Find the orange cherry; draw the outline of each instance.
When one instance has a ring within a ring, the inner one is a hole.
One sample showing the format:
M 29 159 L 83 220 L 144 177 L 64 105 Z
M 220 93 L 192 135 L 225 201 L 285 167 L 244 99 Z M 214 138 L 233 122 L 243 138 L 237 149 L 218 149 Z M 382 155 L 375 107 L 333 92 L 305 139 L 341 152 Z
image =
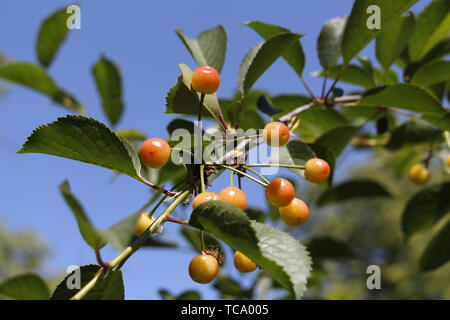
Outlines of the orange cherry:
M 324 160 L 318 158 L 314 158 L 308 160 L 305 165 L 305 170 L 304 174 L 306 179 L 312 182 L 319 183 L 321 183 L 325 181 L 329 178 L 331 170 L 329 164 Z
M 202 254 L 197 256 L 192 259 L 189 265 L 189 274 L 192 280 L 202 284 L 206 284 L 212 281 L 217 275 L 219 268 L 219 264 L 217 260 L 214 256 L 206 254 Z
M 279 212 L 282 219 L 287 225 L 292 226 L 297 226 L 305 223 L 309 216 L 309 209 L 305 202 L 298 198 L 294 198 L 289 205 L 279 208 Z
M 271 146 L 278 147 L 285 145 L 288 141 L 290 137 L 290 134 L 289 129 L 284 123 L 280 122 L 269 122 L 265 127 L 263 131 L 263 136 L 264 140 L 267 144 Z
M 270 183 L 266 189 L 265 194 L 266 198 L 268 202 L 275 206 L 282 207 L 288 205 L 293 199 L 295 195 L 295 190 L 292 184 L 287 180 L 283 178 L 276 178 Z
M 193 72 L 191 82 L 191 88 L 196 91 L 205 94 L 213 94 L 218 88 L 220 84 L 220 77 L 218 72 L 215 68 L 208 66 L 198 66 Z
M 154 168 L 160 168 L 166 164 L 170 156 L 171 152 L 171 148 L 166 141 L 159 138 L 151 138 L 144 141 L 140 148 L 139 157 L 143 163 L 149 167 Z
M 192 205 L 193 209 L 197 208 L 200 205 L 206 202 L 210 201 L 221 200 L 220 196 L 217 193 L 213 192 L 203 192 L 199 194 L 193 199 Z
M 231 203 L 236 206 L 242 210 L 245 210 L 247 207 L 247 198 L 244 192 L 240 189 L 236 187 L 232 186 L 231 186 L 222 190 L 219 194 L 220 199 L 227 202 Z

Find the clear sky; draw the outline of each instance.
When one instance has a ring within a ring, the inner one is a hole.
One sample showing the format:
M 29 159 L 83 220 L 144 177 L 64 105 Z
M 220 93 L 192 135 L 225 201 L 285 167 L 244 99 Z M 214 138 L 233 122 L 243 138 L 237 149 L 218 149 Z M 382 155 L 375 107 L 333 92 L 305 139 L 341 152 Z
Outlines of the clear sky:
M 165 96 L 170 87 L 174 85 L 179 74 L 178 63 L 183 62 L 194 68 L 194 62 L 174 32 L 178 27 L 192 38 L 202 31 L 220 24 L 226 28 L 228 36 L 228 49 L 218 94 L 223 97 L 230 97 L 236 88 L 238 67 L 244 54 L 262 38 L 241 23 L 250 19 L 281 25 L 304 35 L 302 42 L 306 56 L 305 78 L 315 92 L 319 92 L 321 81 L 310 77 L 310 73 L 319 69 L 315 48 L 322 23 L 329 19 L 350 13 L 353 0 L 277 1 L 198 1 L 131 1 L 97 0 L 93 1 L 81 1 L 81 30 L 72 31 L 49 70 L 60 86 L 74 94 L 86 108 L 90 116 L 106 123 L 91 74 L 91 67 L 103 53 L 121 66 L 126 113 L 117 128 L 136 128 L 152 136 L 165 138 L 167 123 L 174 117 L 164 114 Z M 70 180 L 73 191 L 81 201 L 96 226 L 106 228 L 139 208 L 148 199 L 147 187 L 132 179 L 123 176 L 111 183 L 111 172 L 101 168 L 56 157 L 33 154 L 16 154 L 34 128 L 68 114 L 64 109 L 51 103 L 46 97 L 22 87 L 13 87 L 7 95 L 0 98 L 0 219 L 15 228 L 31 227 L 42 234 L 54 251 L 46 268 L 52 272 L 64 270 L 67 266 L 95 263 L 94 255 L 79 234 L 74 220 L 58 191 L 58 185 L 65 179 Z M 188 288 L 200 290 L 205 298 L 216 298 L 214 291 L 191 281 L 187 272 L 187 266 L 194 253 L 188 250 L 171 250 L 151 249 L 136 253 L 123 268 L 127 299 L 158 299 L 157 289 L 164 287 L 176 293 Z M 57 0 L 26 1 L 22 0 L 2 0 L 0 6 L 0 50 L 18 61 L 36 62 L 35 41 L 39 25 L 47 15 L 72 2 Z M 305 93 L 296 76 L 283 60 L 278 60 L 256 84 L 255 88 L 262 88 L 271 93 Z M 251 196 L 250 205 L 261 203 L 263 191 L 249 182 L 244 185 Z M 179 228 L 166 225 L 167 237 L 176 236 Z M 373 47 L 369 46 L 362 54 L 373 57 Z M 111 258 L 115 253 L 111 250 L 105 250 L 105 258 Z M 223 181 L 214 186 L 219 191 Z

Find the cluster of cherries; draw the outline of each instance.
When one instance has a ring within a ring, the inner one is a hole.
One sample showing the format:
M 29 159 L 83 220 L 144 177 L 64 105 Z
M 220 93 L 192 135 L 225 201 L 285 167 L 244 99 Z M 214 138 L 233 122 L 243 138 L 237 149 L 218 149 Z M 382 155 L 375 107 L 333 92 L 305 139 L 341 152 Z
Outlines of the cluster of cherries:
M 305 223 L 309 216 L 309 208 L 303 200 L 296 198 L 294 186 L 288 180 L 281 178 L 276 178 L 268 184 L 264 195 L 269 203 L 279 208 L 280 217 L 288 226 L 297 226 Z M 189 274 L 194 281 L 205 284 L 211 282 L 217 275 L 219 268 L 220 254 L 213 250 L 205 251 L 191 260 L 189 267 Z M 140 160 L 150 168 L 160 168 L 166 164 L 171 154 L 171 149 L 167 142 L 158 138 L 152 138 L 147 140 L 141 145 L 139 153 Z M 243 210 L 247 209 L 247 197 L 242 190 L 234 186 L 230 186 L 225 188 L 218 193 L 206 191 L 202 192 L 195 196 L 192 203 L 193 209 L 208 201 L 220 200 L 228 202 Z M 216 69 L 208 66 L 199 66 L 192 74 L 191 88 L 202 94 L 213 94 L 220 85 L 220 77 Z M 283 122 L 270 122 L 264 127 L 263 134 L 264 141 L 270 146 L 279 147 L 287 143 L 291 135 L 288 127 Z M 312 182 L 321 183 L 329 179 L 331 169 L 328 163 L 321 159 L 315 158 L 307 161 L 304 170 L 305 178 Z M 252 272 L 258 267 L 254 262 L 237 250 L 234 257 L 234 265 L 241 272 Z M 155 219 L 144 212 L 138 221 L 135 233 L 138 236 L 147 230 Z

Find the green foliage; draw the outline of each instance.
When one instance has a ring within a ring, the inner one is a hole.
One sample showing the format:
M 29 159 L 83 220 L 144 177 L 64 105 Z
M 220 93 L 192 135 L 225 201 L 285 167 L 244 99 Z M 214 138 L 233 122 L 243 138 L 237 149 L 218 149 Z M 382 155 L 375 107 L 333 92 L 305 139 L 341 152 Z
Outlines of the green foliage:
M 402 224 L 402 230 L 407 240 L 415 234 L 419 232 L 424 231 L 430 228 L 450 211 L 450 199 L 448 195 L 450 191 L 450 183 L 447 182 L 439 185 L 428 187 L 418 192 L 410 199 L 409 199 L 403 212 L 401 224 Z
M 371 88 L 375 86 L 373 74 L 369 72 L 360 66 L 353 64 L 349 64 L 345 69 L 343 73 L 342 72 L 343 65 L 338 65 L 327 70 L 313 73 L 314 76 L 325 76 L 329 78 L 336 79 L 336 77 L 340 76 L 340 81 L 360 86 L 367 88 Z
M 361 179 L 348 181 L 328 189 L 323 193 L 321 195 L 317 201 L 317 206 L 321 206 L 338 203 L 344 201 L 349 200 L 353 200 L 359 198 L 364 198 L 364 199 L 376 197 L 391 197 L 390 192 L 386 190 L 386 188 L 378 183 L 378 182 L 367 179 Z
M 24 300 L 48 300 L 50 295 L 49 289 L 46 284 L 38 275 L 31 273 L 25 273 L 8 279 L 1 283 L 0 284 L 0 296 L 7 299 Z
M 279 152 L 272 154 L 271 163 L 276 164 L 298 165 L 300 166 L 305 165 L 306 161 L 312 158 L 316 158 L 316 155 L 309 145 L 297 140 L 292 140 L 294 141 L 289 141 L 287 145 L 279 148 Z M 299 169 L 290 169 L 295 173 L 301 176 L 303 175 L 303 171 Z
M 347 64 L 372 40 L 383 30 L 388 29 L 394 20 L 419 0 L 399 0 L 395 1 L 375 0 L 355 0 L 352 10 L 345 29 L 342 41 L 342 54 L 344 59 L 344 63 Z M 369 29 L 367 26 L 367 21 L 369 17 L 367 10 L 369 7 L 374 5 L 378 6 L 380 10 L 381 30 L 377 29 Z
M 407 16 L 400 16 L 395 19 L 388 28 L 385 28 L 376 40 L 376 57 L 384 69 L 388 69 L 397 59 L 406 47 L 414 29 L 415 19 L 413 14 L 409 13 Z
M 315 142 L 316 143 L 325 147 L 332 153 L 335 158 L 344 150 L 358 131 L 358 128 L 351 126 L 342 126 L 330 130 L 318 138 Z
M 422 144 L 427 143 L 438 142 L 441 138 L 441 131 L 430 126 L 427 126 L 416 121 L 409 121 L 392 130 L 390 139 L 386 145 L 386 148 L 393 150 L 398 150 L 406 146 L 410 146 Z
M 285 49 L 282 56 L 286 61 L 293 69 L 301 79 L 305 63 L 305 58 L 304 54 L 303 49 L 299 41 L 294 41 L 289 47 Z M 244 24 L 248 26 L 258 33 L 261 37 L 265 39 L 266 41 L 274 37 L 283 33 L 291 32 L 289 29 L 282 27 L 262 22 L 256 21 L 249 21 Z
M 413 76 L 411 80 L 411 83 L 419 86 L 428 87 L 441 82 L 445 82 L 450 81 L 450 61 L 437 61 L 426 65 L 418 70 Z
M 86 300 L 124 300 L 124 288 L 122 276 L 122 272 L 120 271 L 111 271 L 97 280 L 93 288 L 83 299 Z M 63 281 L 61 281 L 53 293 L 50 299 L 53 300 L 70 300 L 79 290 L 75 288 L 69 289 L 68 284 L 75 285 L 77 273 L 81 276 L 80 287 L 83 288 L 97 273 L 101 268 L 97 265 L 87 265 L 79 267 L 81 268 L 74 271 L 65 277 Z
M 355 257 L 355 254 L 349 245 L 342 241 L 337 240 L 329 237 L 317 237 L 312 239 L 307 243 L 307 247 L 314 261 L 320 261 L 324 259 L 343 260 L 353 258 Z
M 65 40 L 69 31 L 66 25 L 66 21 L 68 16 L 66 12 L 66 8 L 65 7 L 57 11 L 52 14 L 44 20 L 40 27 L 36 43 L 36 50 L 37 56 L 41 65 L 45 67 L 49 67 L 53 60 L 55 56 L 58 52 L 60 47 Z
M 227 44 L 227 37 L 226 32 L 223 26 L 217 26 L 217 27 L 207 30 L 199 34 L 197 38 L 191 39 L 186 36 L 183 31 L 179 29 L 175 31 L 191 54 L 198 65 L 206 65 L 214 67 L 219 73 L 222 69 L 225 59 Z
M 92 164 L 116 171 L 142 181 L 144 180 L 140 175 L 140 169 L 141 165 L 136 151 L 132 145 L 126 140 L 119 137 L 103 124 L 94 119 L 80 116 L 69 116 L 59 118 L 54 122 L 40 127 L 34 131 L 22 148 L 18 153 L 40 153 L 58 156 Z
M 246 214 L 236 207 L 224 201 L 212 201 L 201 205 L 193 211 L 189 223 L 191 225 L 202 229 L 214 235 L 230 246 L 234 249 L 242 252 L 268 273 L 287 290 L 295 295 L 297 299 L 301 298 L 306 288 L 306 280 L 309 274 L 311 267 L 311 261 L 307 251 L 298 241 L 291 237 L 286 233 L 257 222 L 249 220 Z
M 347 21 L 347 17 L 338 17 L 327 21 L 323 26 L 318 39 L 317 45 L 317 49 L 320 63 L 322 67 L 326 70 L 333 68 L 337 63 L 341 56 L 341 47 L 343 34 L 345 26 Z
M 285 32 L 287 33 L 280 33 L 274 36 L 265 42 L 258 44 L 251 48 L 244 58 L 240 66 L 238 78 L 238 87 L 243 96 L 248 92 L 261 75 L 284 53 L 286 49 L 290 48 L 301 36 L 300 34 L 291 33 Z
M 30 63 L 19 62 L 17 63 L 9 63 L 0 66 L 0 78 L 18 84 L 22 85 L 46 95 L 54 102 L 59 104 L 71 110 L 79 113 L 83 113 L 83 108 L 76 100 L 76 99 L 66 92 L 58 87 L 54 80 L 49 76 L 45 70 L 38 66 Z
M 92 73 L 94 77 L 98 92 L 101 98 L 103 110 L 111 124 L 115 126 L 122 116 L 124 105 L 122 99 L 122 83 L 120 69 L 114 62 L 103 56 L 95 63 L 92 69 Z
M 450 31 L 450 2 L 446 0 L 435 0 L 430 2 L 428 6 L 417 16 L 415 29 L 410 42 L 408 53 L 412 61 L 416 61 L 422 58 L 438 43 L 445 37 L 447 36 Z
M 187 290 L 176 296 L 171 293 L 167 290 L 161 288 L 158 292 L 162 299 L 167 300 L 201 300 L 201 295 L 199 292 L 192 290 Z
M 425 249 L 420 259 L 419 263 L 421 271 L 429 271 L 437 268 L 447 263 L 450 259 L 450 221 L 448 221 L 434 236 L 428 244 Z

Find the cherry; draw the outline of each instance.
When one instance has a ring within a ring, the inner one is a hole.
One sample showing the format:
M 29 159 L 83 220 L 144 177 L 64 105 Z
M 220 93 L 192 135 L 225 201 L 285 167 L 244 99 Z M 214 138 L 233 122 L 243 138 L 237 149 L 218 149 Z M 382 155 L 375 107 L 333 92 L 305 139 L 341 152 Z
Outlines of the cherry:
M 192 205 L 193 209 L 197 208 L 200 205 L 206 202 L 211 201 L 218 200 L 222 200 L 220 196 L 217 193 L 213 192 L 202 192 L 195 197 L 192 203 Z
M 220 77 L 218 72 L 215 68 L 208 66 L 199 66 L 193 71 L 191 83 L 191 88 L 196 91 L 205 94 L 211 94 L 215 92 L 218 88 L 220 84 Z
M 276 178 L 270 183 L 266 189 L 265 194 L 266 198 L 268 202 L 275 206 L 282 207 L 288 205 L 293 199 L 295 195 L 295 190 L 292 184 L 287 180 L 283 178 Z
M 147 230 L 152 224 L 155 220 L 155 218 L 148 215 L 148 213 L 144 212 L 139 216 L 139 217 L 137 221 L 134 233 L 137 236 L 139 236 Z
M 450 156 L 448 156 L 447 159 L 447 166 L 450 167 Z
M 234 264 L 237 270 L 244 273 L 252 272 L 252 271 L 256 270 L 257 266 L 253 261 L 237 250 L 234 256 Z
M 290 134 L 289 129 L 284 123 L 280 122 L 269 122 L 265 127 L 263 131 L 263 137 L 266 143 L 271 146 L 278 147 L 285 145 L 288 141 L 290 137 Z
M 218 272 L 219 268 L 219 264 L 217 260 L 214 256 L 207 254 L 203 253 L 195 257 L 191 261 L 189 265 L 189 274 L 192 280 L 202 284 L 206 284 L 212 281 L 216 276 Z
M 331 170 L 329 164 L 324 160 L 318 158 L 314 158 L 308 160 L 305 165 L 305 170 L 304 174 L 306 179 L 312 182 L 319 183 L 321 183 L 325 181 L 329 178 Z
M 154 168 L 160 168 L 166 164 L 170 156 L 171 152 L 171 148 L 168 143 L 164 140 L 157 138 L 151 138 L 144 141 L 140 148 L 139 157 L 142 162 L 149 167 Z
M 309 209 L 305 202 L 298 198 L 294 198 L 290 204 L 286 206 L 279 208 L 279 212 L 282 219 L 287 225 L 293 226 L 297 226 L 302 224 L 308 219 L 309 215 Z
M 431 173 L 430 172 L 423 164 L 419 163 L 420 164 L 416 164 L 410 168 L 408 175 L 410 181 L 418 185 L 422 185 L 427 183 L 431 177 Z
M 245 210 L 247 207 L 247 198 L 244 192 L 240 189 L 236 187 L 232 186 L 231 186 L 222 190 L 219 194 L 220 199 L 224 201 L 226 201 L 236 206 L 242 210 Z

